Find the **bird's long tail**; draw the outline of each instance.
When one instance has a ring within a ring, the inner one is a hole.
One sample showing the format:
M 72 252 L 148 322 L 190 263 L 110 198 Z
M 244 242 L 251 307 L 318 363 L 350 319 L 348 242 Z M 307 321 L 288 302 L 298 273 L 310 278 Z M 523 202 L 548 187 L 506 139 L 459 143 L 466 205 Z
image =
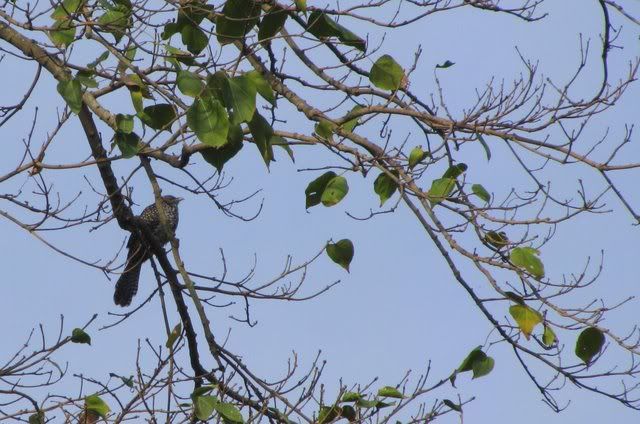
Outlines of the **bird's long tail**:
M 137 292 L 142 264 L 149 258 L 146 250 L 138 240 L 131 240 L 128 244 L 129 250 L 125 269 L 118 280 L 116 284 L 113 300 L 115 304 L 124 307 L 129 305 Z

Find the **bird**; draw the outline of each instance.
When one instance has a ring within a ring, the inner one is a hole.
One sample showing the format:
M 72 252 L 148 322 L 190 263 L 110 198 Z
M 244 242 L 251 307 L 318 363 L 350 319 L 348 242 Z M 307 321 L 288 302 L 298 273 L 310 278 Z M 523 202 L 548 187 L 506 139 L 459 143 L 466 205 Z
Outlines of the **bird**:
M 124 307 L 130 305 L 133 298 L 137 292 L 141 268 L 144 262 L 151 258 L 152 254 L 149 248 L 141 239 L 139 235 L 134 232 L 129 238 L 127 245 L 128 251 L 126 265 L 123 272 L 116 283 L 113 299 L 115 304 Z M 150 230 L 157 241 L 163 246 L 170 241 L 177 227 L 179 219 L 178 203 L 184 199 L 170 195 L 161 196 L 161 203 L 167 223 L 171 231 L 169 235 L 163 225 L 155 202 L 145 208 L 137 218 L 143 224 Z

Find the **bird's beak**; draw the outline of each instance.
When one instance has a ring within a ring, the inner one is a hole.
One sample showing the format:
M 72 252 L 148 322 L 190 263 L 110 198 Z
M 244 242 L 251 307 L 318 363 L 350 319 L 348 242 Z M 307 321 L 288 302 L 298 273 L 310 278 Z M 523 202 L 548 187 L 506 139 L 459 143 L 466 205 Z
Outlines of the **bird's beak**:
M 179 197 L 176 199 L 178 203 L 182 201 L 183 200 L 185 199 L 181 197 Z

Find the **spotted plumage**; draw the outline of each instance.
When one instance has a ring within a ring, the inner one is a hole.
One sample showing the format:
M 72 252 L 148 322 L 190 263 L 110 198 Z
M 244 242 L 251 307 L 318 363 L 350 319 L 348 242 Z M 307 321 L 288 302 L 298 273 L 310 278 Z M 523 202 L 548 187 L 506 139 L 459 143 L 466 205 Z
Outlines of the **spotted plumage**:
M 151 253 L 148 248 L 140 239 L 137 234 L 133 233 L 130 237 L 127 244 L 128 252 L 126 265 L 124 270 L 116 284 L 114 295 L 114 301 L 116 305 L 123 306 L 128 306 L 131 302 L 138 289 L 139 278 L 142 264 L 151 257 Z M 178 203 L 183 199 L 168 195 L 162 197 L 162 208 L 168 224 L 171 230 L 170 234 L 167 233 L 161 224 L 161 218 L 155 203 L 145 208 L 138 218 L 143 223 L 149 228 L 159 243 L 163 245 L 169 242 L 177 227 L 179 218 L 178 209 Z

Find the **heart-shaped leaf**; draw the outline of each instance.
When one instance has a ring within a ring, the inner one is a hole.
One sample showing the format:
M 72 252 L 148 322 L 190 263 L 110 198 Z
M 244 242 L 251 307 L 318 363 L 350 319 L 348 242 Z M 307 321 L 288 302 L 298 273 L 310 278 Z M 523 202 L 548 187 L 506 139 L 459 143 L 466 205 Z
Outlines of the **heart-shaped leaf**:
M 539 251 L 530 247 L 518 247 L 511 250 L 510 259 L 512 264 L 527 271 L 533 276 L 538 279 L 543 278 L 545 274 L 543 262 L 538 258 Z
M 575 353 L 585 364 L 589 365 L 594 357 L 599 354 L 605 342 L 605 337 L 601 330 L 594 327 L 588 327 L 580 333 L 576 343 Z
M 79 328 L 74 328 L 72 331 L 71 341 L 74 343 L 85 344 L 87 344 L 91 345 L 91 339 L 90 335 L 86 333 L 83 329 Z
M 537 311 L 525 305 L 518 304 L 516 305 L 512 305 L 509 309 L 510 314 L 514 319 L 527 340 L 529 339 L 535 326 L 543 322 L 543 316 Z
M 343 239 L 334 244 L 332 243 L 327 243 L 326 250 L 327 254 L 331 260 L 342 267 L 349 272 L 349 267 L 354 255 L 354 246 L 352 242 L 348 239 Z
M 210 96 L 196 98 L 191 106 L 187 111 L 187 123 L 189 127 L 196 135 L 200 141 L 212 147 L 219 147 L 226 144 L 229 125 L 228 115 L 226 111 L 219 101 Z
M 321 201 L 324 206 L 329 207 L 333 206 L 339 203 L 347 194 L 349 190 L 348 184 L 346 178 L 340 176 L 336 176 L 328 182 L 323 192 L 321 197 Z
M 402 87 L 405 83 L 405 74 L 403 68 L 389 55 L 383 55 L 375 62 L 371 69 L 369 77 L 370 81 L 377 87 L 386 90 L 394 91 Z

